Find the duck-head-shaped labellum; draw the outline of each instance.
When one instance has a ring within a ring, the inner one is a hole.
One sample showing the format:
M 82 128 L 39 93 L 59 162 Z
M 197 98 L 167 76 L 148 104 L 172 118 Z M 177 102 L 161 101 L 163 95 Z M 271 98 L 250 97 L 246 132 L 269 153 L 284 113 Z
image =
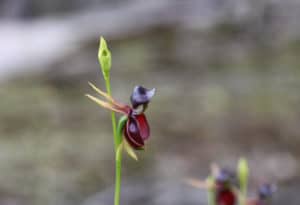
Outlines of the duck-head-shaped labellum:
M 216 183 L 220 186 L 226 186 L 232 184 L 234 179 L 234 173 L 231 171 L 227 169 L 221 168 L 223 169 L 220 169 L 218 173 L 215 177 L 216 179 Z
M 127 141 L 133 148 L 138 149 L 143 149 L 145 140 L 149 138 L 150 133 L 150 129 L 146 117 L 144 113 L 151 99 L 155 93 L 155 89 L 147 89 L 141 86 L 135 86 L 132 94 L 130 98 L 131 103 L 132 107 L 118 102 L 106 93 L 102 91 L 92 84 L 90 83 L 91 87 L 102 96 L 108 100 L 108 103 L 95 97 L 90 95 L 86 96 L 101 106 L 113 111 L 121 113 L 127 116 L 128 119 L 124 128 L 124 136 Z
M 146 108 L 152 97 L 154 96 L 155 92 L 155 88 L 151 89 L 147 89 L 141 86 L 135 86 L 133 90 L 133 92 L 130 98 L 130 99 L 133 109 L 137 109 L 140 105 L 141 106 L 143 107 L 143 111 L 145 111 Z

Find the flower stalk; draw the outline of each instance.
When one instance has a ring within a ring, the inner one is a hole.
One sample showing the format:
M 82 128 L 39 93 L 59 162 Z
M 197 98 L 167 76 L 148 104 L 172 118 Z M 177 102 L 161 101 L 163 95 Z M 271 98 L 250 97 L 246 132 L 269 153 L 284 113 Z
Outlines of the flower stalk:
M 126 124 L 128 119 L 127 116 L 123 115 L 119 120 L 117 128 L 117 141 L 118 147 L 116 151 L 115 158 L 116 165 L 115 182 L 115 192 L 114 201 L 114 205 L 119 205 L 120 200 L 121 184 L 121 177 L 122 159 L 122 153 L 123 147 L 122 136 L 124 127 Z
M 216 195 L 215 186 L 214 188 L 215 181 L 213 176 L 209 176 L 206 181 L 208 185 L 207 194 L 208 194 L 207 198 L 208 196 L 208 205 L 216 205 L 216 199 L 215 201 Z
M 126 123 L 127 119 L 122 118 L 121 117 L 117 128 L 116 121 L 116 119 L 115 112 L 111 110 L 111 117 L 113 133 L 114 140 L 115 160 L 115 188 L 114 205 L 119 205 L 120 203 L 121 180 L 121 175 L 122 151 L 117 149 L 121 145 L 122 139 L 122 130 L 124 126 Z M 110 76 L 111 62 L 111 54 L 107 46 L 106 40 L 102 36 L 100 39 L 100 44 L 98 54 L 98 59 L 101 66 L 101 68 L 105 82 L 107 92 L 108 96 L 112 97 L 111 92 Z
M 240 191 L 241 193 L 239 197 L 239 204 L 242 205 L 246 205 L 247 191 L 248 181 L 249 173 L 249 169 L 247 160 L 244 158 L 240 158 L 239 162 L 238 163 L 237 171 L 239 180 L 240 187 Z

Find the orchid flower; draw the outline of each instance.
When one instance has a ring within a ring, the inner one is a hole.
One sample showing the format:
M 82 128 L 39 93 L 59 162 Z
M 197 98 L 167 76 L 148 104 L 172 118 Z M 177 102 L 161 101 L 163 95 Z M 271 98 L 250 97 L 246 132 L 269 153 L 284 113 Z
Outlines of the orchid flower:
M 258 187 L 258 189 L 256 197 L 248 199 L 247 201 L 247 205 L 264 205 L 269 203 L 265 203 L 270 200 L 274 192 L 276 192 L 277 188 L 275 184 L 265 183 Z
M 235 205 L 237 196 L 238 195 L 238 191 L 233 185 L 234 174 L 230 171 L 226 169 L 221 168 L 217 165 L 216 164 L 212 164 L 211 169 L 211 177 L 204 181 L 199 180 L 190 178 L 185 181 L 190 185 L 194 187 L 208 190 L 209 194 L 209 204 L 218 205 Z
M 127 121 L 125 125 L 123 130 L 124 136 L 126 140 L 132 148 L 137 149 L 144 149 L 145 141 L 149 138 L 150 134 L 150 130 L 148 122 L 146 117 L 144 113 L 151 99 L 155 93 L 155 89 L 147 89 L 141 86 L 135 86 L 132 93 L 130 98 L 131 106 L 124 104 L 118 102 L 106 93 L 97 88 L 96 86 L 91 83 L 88 84 L 99 94 L 107 100 L 105 101 L 88 94 L 86 96 L 101 106 L 112 111 L 123 114 L 127 117 Z

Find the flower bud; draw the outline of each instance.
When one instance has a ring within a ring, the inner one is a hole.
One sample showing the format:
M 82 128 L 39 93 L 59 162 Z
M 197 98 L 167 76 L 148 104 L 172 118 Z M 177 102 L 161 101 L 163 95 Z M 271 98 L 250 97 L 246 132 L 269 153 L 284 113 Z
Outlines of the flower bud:
M 111 66 L 111 54 L 108 48 L 107 49 L 107 44 L 104 38 L 102 37 L 100 37 L 100 43 L 98 53 L 98 59 L 99 63 L 100 63 L 104 78 L 106 79 L 110 78 L 109 77 Z
M 239 163 L 238 161 L 238 166 L 237 170 L 239 179 L 240 188 L 242 195 L 242 197 L 240 199 L 240 204 L 245 204 L 245 200 L 247 196 L 248 176 L 249 178 L 249 169 L 247 160 L 244 158 L 240 158 Z

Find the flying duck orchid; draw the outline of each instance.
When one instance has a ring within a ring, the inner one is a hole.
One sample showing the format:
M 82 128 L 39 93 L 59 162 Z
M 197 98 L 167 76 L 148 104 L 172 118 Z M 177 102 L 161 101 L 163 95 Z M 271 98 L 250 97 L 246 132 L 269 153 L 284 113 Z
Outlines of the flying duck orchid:
M 131 95 L 130 100 L 132 106 L 126 105 L 118 102 L 106 93 L 97 88 L 96 86 L 91 83 L 88 84 L 99 94 L 107 100 L 105 101 L 88 94 L 86 96 L 88 97 L 99 105 L 105 108 L 115 112 L 123 114 L 127 119 L 126 124 L 124 124 L 123 132 L 126 140 L 132 148 L 137 149 L 144 149 L 145 141 L 149 138 L 150 134 L 150 130 L 148 122 L 146 117 L 144 113 L 151 99 L 155 93 L 155 89 L 147 89 L 141 86 L 135 86 Z
M 141 86 L 136 86 L 130 98 L 132 106 L 120 103 L 113 99 L 112 97 L 110 78 L 110 73 L 112 62 L 111 63 L 112 58 L 111 53 L 104 38 L 100 37 L 100 44 L 98 52 L 98 59 L 105 82 L 106 92 L 104 92 L 91 83 L 89 84 L 98 94 L 104 98 L 103 100 L 88 94 L 86 96 L 99 105 L 111 111 L 111 117 L 113 136 L 115 156 L 115 182 L 114 205 L 120 205 L 121 188 L 122 174 L 121 176 L 122 164 L 122 152 L 123 147 L 131 157 L 137 160 L 137 157 L 133 149 L 144 149 L 145 141 L 149 138 L 150 130 L 146 117 L 144 113 L 150 100 L 155 93 L 155 89 L 147 89 Z M 117 124 L 115 112 L 123 114 L 119 119 Z

